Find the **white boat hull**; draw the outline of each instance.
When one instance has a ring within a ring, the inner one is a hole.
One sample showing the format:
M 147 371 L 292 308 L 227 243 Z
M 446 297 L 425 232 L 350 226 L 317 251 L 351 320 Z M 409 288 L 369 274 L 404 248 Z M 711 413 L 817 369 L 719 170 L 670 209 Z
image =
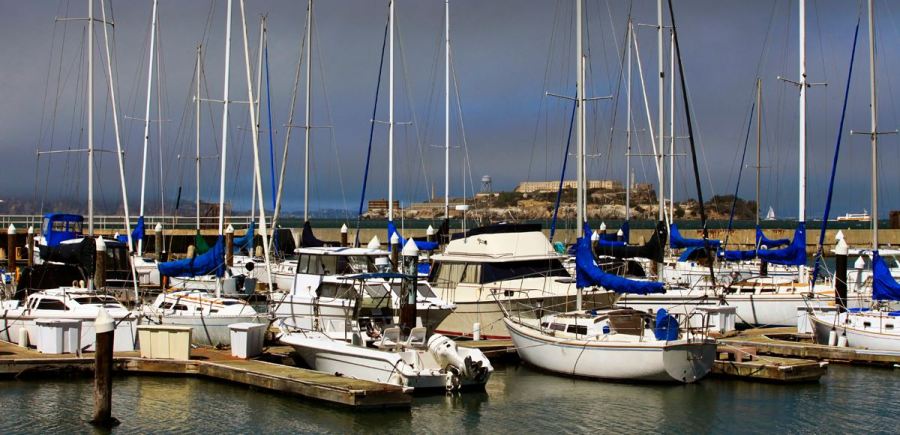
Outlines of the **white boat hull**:
M 817 344 L 828 344 L 831 330 L 834 329 L 838 336 L 845 335 L 847 340 L 847 347 L 874 350 L 900 352 L 900 334 L 888 334 L 883 332 L 871 331 L 866 331 L 856 328 L 844 325 L 839 322 L 834 322 L 833 318 L 836 313 L 822 316 L 815 312 L 808 317 L 814 327 Z M 898 318 L 896 323 L 900 326 L 900 318 Z
M 24 328 L 27 332 L 28 342 L 31 346 L 35 346 L 39 339 L 39 329 L 35 322 L 36 320 L 53 319 L 62 319 L 81 320 L 80 346 L 83 351 L 94 351 L 96 332 L 94 328 L 95 314 L 91 317 L 65 316 L 51 316 L 43 315 L 39 317 L 25 316 L 7 313 L 0 320 L 0 339 L 10 342 L 18 343 L 20 331 Z M 139 320 L 132 316 L 126 319 L 120 317 L 115 318 L 116 326 L 114 337 L 114 351 L 134 351 L 136 342 L 136 326 Z
M 622 381 L 667 382 L 692 383 L 706 376 L 712 368 L 716 346 L 712 341 L 687 341 L 616 343 L 555 338 L 509 320 L 504 319 L 520 357 L 527 363 L 538 368 L 563 375 Z
M 480 335 L 482 339 L 510 339 L 510 334 L 503 322 L 505 316 L 498 302 L 491 300 L 482 300 L 473 302 L 464 302 L 456 301 L 456 310 L 445 318 L 435 329 L 436 333 L 454 337 L 473 337 L 473 324 L 480 323 Z M 549 296 L 533 299 L 541 301 L 541 305 L 555 312 L 565 312 L 574 310 L 576 306 L 575 296 L 563 295 L 561 296 Z M 586 309 L 594 307 L 607 307 L 612 305 L 616 298 L 615 294 L 608 292 L 599 292 L 585 295 L 582 306 Z M 510 314 L 515 315 L 520 311 L 527 312 L 527 315 L 533 315 L 533 310 L 529 307 L 535 302 L 524 301 L 520 304 L 505 299 L 502 303 L 509 307 Z

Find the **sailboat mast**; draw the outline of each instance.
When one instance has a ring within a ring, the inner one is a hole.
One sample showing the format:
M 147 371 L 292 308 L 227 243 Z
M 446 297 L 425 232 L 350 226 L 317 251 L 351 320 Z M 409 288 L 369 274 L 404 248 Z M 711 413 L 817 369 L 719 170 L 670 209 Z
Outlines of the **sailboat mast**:
M 871 181 L 872 190 L 871 197 L 871 203 L 872 213 L 871 217 L 872 233 L 872 247 L 873 251 L 878 249 L 878 162 L 877 157 L 878 153 L 877 146 L 877 102 L 875 92 L 876 86 L 875 63 L 874 14 L 873 7 L 874 9 L 873 0 L 868 0 L 869 49 L 870 89 L 870 99 L 871 133 L 870 137 L 871 143 L 871 160 L 872 158 Z
M 389 46 L 389 115 L 388 128 L 389 132 L 388 147 L 388 178 L 388 221 L 393 222 L 393 176 L 394 120 L 394 28 L 395 24 L 394 5 L 394 0 L 389 1 L 389 25 L 390 29 Z
M 223 105 L 222 144 L 220 170 L 219 212 L 218 235 L 224 235 L 224 210 L 225 188 L 225 182 L 227 155 L 228 121 L 230 73 L 231 36 L 232 6 L 232 0 L 227 0 L 226 25 L 225 54 L 224 88 Z
M 669 161 L 670 165 L 669 178 L 669 222 L 674 224 L 674 193 L 675 185 L 674 181 L 675 163 L 675 142 L 676 138 L 675 133 L 675 62 L 674 29 L 670 33 L 670 111 L 669 127 L 670 135 L 670 150 Z
M 147 85 L 144 124 L 144 133 L 142 153 L 141 187 L 140 206 L 139 216 L 143 216 L 145 212 L 145 204 L 146 182 L 147 159 L 149 140 L 150 116 L 150 111 L 152 91 L 152 73 L 154 66 L 155 43 L 157 19 L 158 1 L 154 0 L 152 8 L 151 26 L 150 30 L 151 34 L 149 50 Z M 142 255 L 143 240 L 138 240 L 138 255 Z
M 88 43 L 87 52 L 88 61 L 87 100 L 88 122 L 88 164 L 88 236 L 94 237 L 94 203 L 93 180 L 94 176 L 93 172 L 94 152 L 94 124 L 93 117 L 94 93 L 93 89 L 94 75 L 93 57 L 94 47 L 94 4 L 93 0 L 88 0 Z
M 201 112 L 200 108 L 201 94 L 201 72 L 202 44 L 197 46 L 196 77 L 196 86 L 195 109 L 196 122 L 195 141 L 195 180 L 196 184 L 195 188 L 196 195 L 195 199 L 196 217 L 196 230 L 199 231 L 201 227 L 200 218 L 200 167 L 201 163 L 200 146 Z
M 304 223 L 310 219 L 308 213 L 309 207 L 310 162 L 311 116 L 311 49 L 312 22 L 313 0 L 308 0 L 308 8 L 306 28 L 306 56 L 307 60 L 305 85 L 306 89 L 305 100 L 305 123 L 304 127 L 305 135 L 304 168 Z
M 799 80 L 800 93 L 799 98 L 799 189 L 798 222 L 805 222 L 806 210 L 806 183 L 807 179 L 806 170 L 806 158 L 807 134 L 806 121 L 807 97 L 806 52 L 806 31 L 805 8 L 805 0 L 799 0 L 799 71 L 800 75 Z
M 665 212 L 665 189 L 664 182 L 665 178 L 664 149 L 664 120 L 665 116 L 664 109 L 665 74 L 663 49 L 663 0 L 657 0 L 658 24 L 657 28 L 658 56 L 658 138 L 659 149 L 656 157 L 659 176 L 658 203 L 659 201 L 658 221 L 664 221 L 666 217 Z
M 444 146 L 445 150 L 445 182 L 444 191 L 445 195 L 444 202 L 444 217 L 449 219 L 449 170 L 450 148 L 450 32 L 449 28 L 450 24 L 450 17 L 449 0 L 445 0 L 445 120 L 445 132 L 444 136 L 445 142 Z
M 761 160 L 760 162 L 761 154 L 761 79 L 757 77 L 756 108 L 756 121 L 757 133 L 756 162 L 756 224 L 758 227 L 760 220 L 760 182 Z
M 626 221 L 630 220 L 631 214 L 630 208 L 631 198 L 631 161 L 632 139 L 632 101 L 631 97 L 632 87 L 632 53 L 633 23 L 629 16 L 626 38 L 627 61 L 626 86 L 626 177 L 625 216 Z
M 263 58 L 263 50 L 265 34 L 266 18 L 263 14 L 260 18 L 259 32 L 258 39 L 256 87 L 256 94 L 257 99 L 254 101 L 250 101 L 251 110 L 255 110 L 255 118 L 259 124 L 261 105 L 261 89 Z M 251 217 L 255 216 L 256 198 L 256 176 L 254 175 L 251 187 Z M 259 125 L 255 125 L 254 133 L 259 140 L 260 129 Z
M 576 103 L 576 157 L 577 166 L 576 195 L 576 210 L 577 224 L 576 233 L 580 236 L 584 236 L 583 231 L 585 220 L 585 208 L 583 192 L 584 184 L 583 123 L 584 84 L 583 27 L 583 0 L 576 0 Z

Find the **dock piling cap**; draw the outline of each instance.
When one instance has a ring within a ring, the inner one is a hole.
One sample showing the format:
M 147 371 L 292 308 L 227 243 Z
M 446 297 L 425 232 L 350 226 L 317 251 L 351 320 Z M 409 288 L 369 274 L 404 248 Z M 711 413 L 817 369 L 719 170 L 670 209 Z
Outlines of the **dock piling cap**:
M 227 228 L 225 230 L 225 234 L 233 234 L 235 230 L 233 226 L 230 223 Z
M 33 224 L 32 226 L 29 226 L 27 230 L 27 234 L 32 235 L 36 232 L 35 231 Z
M 109 332 L 115 330 L 115 323 L 113 318 L 109 314 L 106 309 L 101 307 L 99 308 L 97 317 L 94 323 L 94 329 L 97 334 Z
M 854 263 L 854 268 L 857 269 L 864 269 L 865 267 L 865 260 L 861 257 L 863 256 L 858 256 Z
M 157 232 L 161 232 L 163 229 L 163 225 L 162 227 L 161 223 L 157 223 L 154 229 Z
M 429 225 L 426 231 L 426 235 L 431 236 L 432 236 L 436 233 L 435 232 L 434 228 L 430 225 Z
M 622 229 L 621 228 L 617 231 L 616 235 L 620 237 L 624 236 L 624 233 Z
M 845 238 L 844 234 L 841 229 L 836 233 L 835 238 L 837 240 L 844 240 Z
M 599 228 L 600 231 L 606 231 L 607 227 L 606 223 L 605 222 L 601 222 L 601 224 Z
M 390 244 L 393 245 L 397 245 L 400 243 L 400 239 L 399 235 L 395 232 L 391 235 L 390 240 Z
M 414 240 L 410 238 L 402 249 L 401 254 L 406 257 L 417 257 L 419 251 Z
M 7 230 L 7 234 L 10 235 L 15 235 L 16 233 L 16 229 L 14 225 L 12 224 L 10 224 Z
M 367 246 L 367 248 L 372 250 L 376 250 L 381 248 L 381 244 L 379 239 L 377 235 L 375 235 L 370 241 Z
M 96 251 L 99 252 L 106 252 L 107 248 L 107 246 L 105 240 L 101 235 L 96 241 L 95 245 L 96 247 Z
M 600 239 L 599 235 L 596 230 L 592 232 L 591 237 L 590 237 L 592 242 L 600 241 L 598 240 Z
M 838 240 L 834 251 L 836 255 L 847 256 L 849 251 L 849 247 L 848 245 L 843 238 L 839 239 Z
M 341 233 L 344 234 L 348 233 L 349 230 L 346 224 L 342 224 L 342 226 L 340 230 Z

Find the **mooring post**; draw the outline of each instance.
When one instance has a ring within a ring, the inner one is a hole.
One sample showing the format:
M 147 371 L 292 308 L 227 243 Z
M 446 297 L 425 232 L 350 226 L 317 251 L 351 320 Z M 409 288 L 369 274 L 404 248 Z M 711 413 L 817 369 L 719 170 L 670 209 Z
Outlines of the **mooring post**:
M 392 262 L 391 268 L 394 273 L 400 270 L 399 263 L 400 246 L 399 245 L 400 241 L 399 236 L 395 231 L 390 238 L 391 263 Z
M 34 236 L 35 238 L 35 231 L 33 225 L 28 227 L 27 232 L 27 253 L 28 251 L 27 265 L 30 267 L 34 265 L 35 243 Z
M 91 423 L 95 425 L 107 427 L 116 426 L 119 422 L 111 414 L 113 353 L 115 324 L 114 320 L 104 308 L 100 308 L 94 324 L 96 333 L 95 350 L 94 401 L 94 411 Z
M 348 244 L 348 234 L 349 230 L 346 224 L 342 224 L 342 226 L 340 230 L 340 245 L 344 247 L 350 246 Z
M 849 247 L 842 238 L 838 240 L 835 248 L 836 260 L 836 264 L 834 281 L 835 291 L 835 303 L 840 313 L 846 310 L 847 288 L 847 271 Z
M 158 261 L 161 262 L 165 261 L 164 250 L 164 240 L 163 227 L 161 223 L 157 223 L 154 229 L 155 249 Z
M 106 268 L 106 249 L 107 249 L 105 241 L 101 235 L 96 242 L 96 256 L 94 278 L 94 288 L 98 290 L 105 288 Z
M 16 252 L 15 247 L 16 229 L 14 225 L 10 224 L 7 230 L 7 261 L 8 259 L 7 271 L 14 276 L 16 275 Z
M 225 231 L 225 262 L 228 267 L 232 267 L 233 265 L 234 236 L 234 228 L 230 223 Z
M 414 240 L 410 238 L 402 249 L 403 273 L 408 276 L 402 280 L 400 302 L 401 302 L 400 323 L 401 328 L 404 334 L 408 334 L 413 327 L 416 327 L 416 322 L 417 312 L 416 307 L 418 263 L 418 250 Z
M 601 224 L 599 227 L 599 232 L 601 235 L 605 235 L 607 232 L 607 226 L 605 222 L 601 222 Z

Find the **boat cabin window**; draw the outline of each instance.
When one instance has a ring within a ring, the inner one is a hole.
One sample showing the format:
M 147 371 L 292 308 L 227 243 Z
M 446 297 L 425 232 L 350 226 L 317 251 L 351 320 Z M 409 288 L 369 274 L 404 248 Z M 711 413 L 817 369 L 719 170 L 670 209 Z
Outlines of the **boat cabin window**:
M 334 283 L 322 282 L 316 291 L 318 297 L 327 298 L 355 298 L 355 294 L 354 287 L 350 285 L 341 285 Z
M 370 285 L 366 284 L 365 287 L 366 293 L 373 298 L 381 298 L 387 295 L 388 291 L 383 285 Z M 399 285 L 395 291 L 399 292 Z
M 417 287 L 418 291 L 418 294 L 428 298 L 433 298 L 437 297 L 430 286 L 426 284 L 422 283 L 419 283 Z
M 587 334 L 587 326 L 585 325 L 576 325 L 570 324 L 567 328 L 567 332 L 576 334 L 585 335 Z
M 73 299 L 80 304 L 84 305 L 91 304 L 102 305 L 106 304 L 111 305 L 118 307 L 118 301 L 114 298 L 106 296 L 80 296 Z
M 352 256 L 318 255 L 302 254 L 298 260 L 298 273 L 318 275 L 328 275 L 335 274 L 339 275 L 359 273 L 370 273 L 375 272 L 374 260 L 368 256 Z
M 445 287 L 454 288 L 462 281 L 465 270 L 465 263 L 443 262 L 436 262 L 432 267 L 431 275 L 429 279 L 432 283 Z
M 864 322 L 863 323 L 863 327 L 867 328 L 870 327 L 871 327 L 871 322 L 866 321 Z
M 43 310 L 68 310 L 67 306 L 61 301 L 53 299 L 42 299 L 37 303 L 36 309 Z
M 548 259 L 544 260 L 532 260 L 494 263 L 481 263 L 482 271 L 481 283 L 488 283 L 507 280 L 540 277 L 549 277 L 553 276 L 566 277 L 570 276 L 558 259 Z

